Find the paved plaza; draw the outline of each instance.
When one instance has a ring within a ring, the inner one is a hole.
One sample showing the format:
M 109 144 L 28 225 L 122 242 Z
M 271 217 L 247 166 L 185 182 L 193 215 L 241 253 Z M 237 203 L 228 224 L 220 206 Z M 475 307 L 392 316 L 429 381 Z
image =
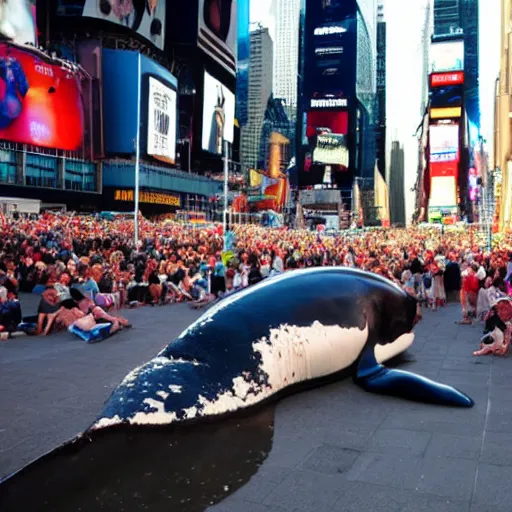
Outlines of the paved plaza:
M 349 380 L 289 397 L 279 403 L 275 414 L 273 446 L 268 457 L 249 483 L 219 504 L 210 508 L 209 512 L 424 512 L 512 512 L 512 358 L 474 358 L 471 354 L 481 334 L 480 327 L 458 326 L 459 308 L 452 304 L 444 311 L 426 313 L 423 321 L 416 329 L 417 337 L 404 368 L 458 387 L 476 400 L 475 408 L 467 410 L 437 407 L 369 394 L 359 389 Z M 132 368 L 147 360 L 200 314 L 184 305 L 131 310 L 123 313 L 133 322 L 134 328 L 97 345 L 84 344 L 65 332 L 47 338 L 25 337 L 0 344 L 0 476 L 7 475 L 72 437 L 90 425 L 111 391 Z M 25 313 L 34 305 L 26 303 Z

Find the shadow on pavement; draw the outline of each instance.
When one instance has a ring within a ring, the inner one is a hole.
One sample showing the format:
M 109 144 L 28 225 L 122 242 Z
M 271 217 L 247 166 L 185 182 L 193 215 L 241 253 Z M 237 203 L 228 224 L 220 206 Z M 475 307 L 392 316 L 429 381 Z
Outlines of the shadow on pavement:
M 201 512 L 233 493 L 249 481 L 267 457 L 271 449 L 273 436 L 274 406 L 254 411 L 251 416 L 223 419 L 217 423 L 197 425 L 179 429 L 175 427 L 119 427 L 97 432 L 75 439 L 40 458 L 0 483 L 0 508 L 1 512 L 20 511 L 57 512 L 102 510 L 123 511 L 150 510 L 156 512 L 162 511 Z

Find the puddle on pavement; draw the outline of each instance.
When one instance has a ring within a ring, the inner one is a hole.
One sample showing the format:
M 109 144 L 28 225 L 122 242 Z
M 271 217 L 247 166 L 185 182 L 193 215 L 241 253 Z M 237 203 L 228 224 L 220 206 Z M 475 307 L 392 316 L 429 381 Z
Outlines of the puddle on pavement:
M 0 484 L 0 508 L 1 512 L 22 511 L 26 512 L 113 511 L 137 511 L 142 510 L 159 511 L 201 512 L 232 494 L 249 481 L 267 457 L 272 447 L 274 415 L 275 407 L 266 407 L 246 416 L 227 419 L 214 423 L 184 427 L 180 429 L 165 427 L 152 428 L 124 427 L 106 430 L 64 445 L 32 463 Z

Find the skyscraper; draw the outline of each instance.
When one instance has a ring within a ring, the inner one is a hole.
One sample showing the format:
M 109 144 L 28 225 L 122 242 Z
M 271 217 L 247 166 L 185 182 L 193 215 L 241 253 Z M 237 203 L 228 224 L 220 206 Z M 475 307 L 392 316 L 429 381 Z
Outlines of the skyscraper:
M 404 184 L 404 168 L 405 164 L 404 155 L 404 150 L 399 141 L 393 141 L 392 144 L 390 159 L 390 174 L 389 181 L 390 203 L 390 213 L 391 223 L 393 224 L 406 225 L 405 195 Z
M 377 164 L 382 177 L 386 178 L 386 23 L 384 13 L 384 0 L 380 0 L 378 7 L 377 30 L 377 122 L 376 135 L 377 157 Z
M 275 24 L 274 59 L 274 83 L 273 92 L 275 98 L 284 100 L 286 105 L 288 115 L 294 120 L 296 116 L 297 98 L 298 64 L 299 54 L 299 25 L 301 4 L 301 0 L 274 0 Z
M 256 169 L 259 155 L 261 133 L 268 101 L 272 94 L 273 78 L 273 43 L 267 28 L 259 27 L 250 33 L 250 54 L 248 88 L 247 115 L 247 122 L 241 133 L 241 158 L 243 166 L 250 169 Z

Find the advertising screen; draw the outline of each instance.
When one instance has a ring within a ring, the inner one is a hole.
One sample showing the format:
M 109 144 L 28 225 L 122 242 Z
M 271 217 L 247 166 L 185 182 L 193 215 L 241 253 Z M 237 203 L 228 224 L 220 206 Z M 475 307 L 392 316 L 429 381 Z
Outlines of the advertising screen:
M 449 124 L 447 125 L 431 125 L 429 129 L 430 139 L 430 162 L 442 162 L 458 160 L 459 156 L 459 124 Z
M 463 85 L 450 85 L 446 86 L 433 88 L 430 93 L 430 105 L 432 109 L 441 108 L 461 107 L 463 100 Z
M 321 2 L 314 0 L 308 0 L 307 5 L 307 13 L 305 26 L 304 85 L 306 108 L 339 108 L 347 107 L 355 92 L 355 83 L 356 65 L 355 61 L 357 25 L 355 15 L 356 9 L 355 2 L 348 2 L 341 0 L 335 0 L 328 2 Z M 335 104 L 318 101 L 325 99 L 332 100 Z
M 456 71 L 460 71 L 464 70 L 464 41 L 451 41 L 449 42 L 441 42 L 433 43 L 430 48 L 431 56 L 431 72 L 436 73 Z
M 203 150 L 219 155 L 223 153 L 222 141 L 225 139 L 232 144 L 234 137 L 234 122 L 235 96 L 230 90 L 205 71 L 204 80 L 203 116 L 202 145 Z
M 198 46 L 206 53 L 234 75 L 236 75 L 237 49 L 237 0 L 199 0 L 198 23 Z
M 163 50 L 165 38 L 166 0 L 160 0 L 142 1 L 130 0 L 57 0 L 57 16 L 80 16 L 98 19 L 121 25 L 136 32 L 159 48 Z
M 326 133 L 327 134 L 322 134 L 317 137 L 316 145 L 313 152 L 313 160 L 315 163 L 332 165 L 340 165 L 346 168 L 349 166 L 349 152 L 347 146 L 345 135 Z
M 80 75 L 62 62 L 52 60 L 37 49 L 24 50 L 0 43 L 0 139 L 25 144 L 71 151 L 81 149 L 84 133 L 84 118 L 81 91 Z
M 458 71 L 459 72 L 447 73 L 432 73 L 430 79 L 431 87 L 442 87 L 452 85 L 458 85 L 464 83 L 464 72 Z
M 430 115 L 431 119 L 447 119 L 460 118 L 462 114 L 462 107 L 449 107 L 447 108 L 432 108 L 430 111 Z
M 175 163 L 176 155 L 176 121 L 177 99 L 176 91 L 154 78 L 149 76 L 148 113 L 148 130 L 147 153 L 157 159 L 173 164 Z
M 441 208 L 445 207 L 448 208 L 452 208 L 457 206 L 457 185 L 455 177 L 451 176 L 445 176 L 443 177 L 433 177 L 431 180 L 431 190 L 429 202 L 429 209 L 434 207 Z
M 35 45 L 37 41 L 36 12 L 36 0 L 11 0 L 7 2 L 1 2 L 0 9 L 0 34 L 6 38 L 18 44 L 30 44 Z

